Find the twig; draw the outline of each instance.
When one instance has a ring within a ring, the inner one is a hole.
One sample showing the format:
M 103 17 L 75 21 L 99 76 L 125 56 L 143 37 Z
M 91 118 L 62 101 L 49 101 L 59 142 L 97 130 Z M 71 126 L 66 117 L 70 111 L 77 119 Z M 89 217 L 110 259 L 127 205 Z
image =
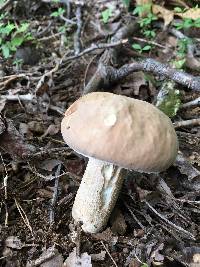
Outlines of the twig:
M 42 31 L 38 32 L 33 36 L 38 39 L 39 38 L 48 32 L 51 27 L 53 23 L 53 21 L 50 21 L 47 26 L 48 27 L 45 27 Z
M 57 32 L 59 33 L 56 33 L 52 35 L 43 37 L 38 39 L 38 41 L 43 42 L 48 41 L 52 39 L 54 39 L 59 36 L 62 35 L 62 32 Z
M 181 227 L 174 224 L 163 216 L 164 215 L 159 214 L 149 203 L 148 201 L 144 200 L 145 204 L 159 217 L 169 225 L 175 229 L 176 231 L 181 232 L 188 238 L 194 240 L 196 240 L 194 236 L 192 234 Z
M 13 95 L 2 95 L 1 94 L 0 99 L 4 99 L 8 101 L 19 101 L 17 100 L 24 101 L 32 101 L 34 99 L 34 95 L 33 95 L 29 93 L 30 94 L 21 95 L 17 94 Z
M 76 181 L 80 181 L 80 178 L 74 174 L 73 174 L 70 172 L 65 172 L 61 174 L 56 176 L 52 175 L 50 175 L 46 176 L 39 173 L 30 166 L 30 164 L 28 164 L 29 166 L 30 171 L 40 178 L 44 179 L 46 181 L 51 181 L 57 178 L 58 178 L 62 177 L 66 175 L 73 178 Z
M 200 97 L 197 98 L 189 102 L 182 104 L 181 108 L 186 108 L 198 105 L 200 105 Z
M 2 95 L 1 94 L 0 99 L 4 99 L 8 101 L 32 101 L 35 97 L 34 95 L 29 93 L 30 94 L 21 95 L 17 94 L 13 95 Z M 57 112 L 63 116 L 65 111 L 58 107 L 50 104 L 49 107 L 49 109 L 53 110 Z
M 131 214 L 131 215 L 137 223 L 141 228 L 142 229 L 144 230 L 145 228 L 143 225 L 137 218 L 128 205 L 124 200 L 124 204 L 128 210 Z
M 176 122 L 174 123 L 174 127 L 177 128 L 188 126 L 200 125 L 200 118 L 196 118 L 198 119 L 194 119 L 182 121 Z
M 32 235 L 33 236 L 34 236 L 33 234 L 33 230 L 28 219 L 28 218 L 26 214 L 19 203 L 16 198 L 14 198 L 15 202 L 15 203 L 20 214 L 25 224 L 28 228 L 30 231 Z
M 82 10 L 82 6 L 79 4 L 78 3 L 76 10 L 76 14 L 77 26 L 77 30 L 75 34 L 74 35 L 74 51 L 75 55 L 78 55 L 80 53 L 81 49 L 81 42 L 80 42 L 82 27 L 82 18 L 81 14 Z
M 166 49 L 167 47 L 153 41 L 148 40 L 141 38 L 136 37 L 132 37 L 133 40 L 139 41 L 145 43 L 154 45 L 158 47 Z
M 51 201 L 50 210 L 49 218 L 50 220 L 50 224 L 54 223 L 55 213 L 54 214 L 55 206 L 57 201 L 58 193 L 59 177 L 61 169 L 61 164 L 59 164 L 56 171 L 55 176 L 55 180 L 54 189 L 53 196 Z
M 108 254 L 112 261 L 115 266 L 118 267 L 118 266 L 112 256 L 109 251 L 101 239 L 101 243 Z
M 6 166 L 1 153 L 0 151 L 0 155 L 1 159 L 5 172 L 6 175 L 3 180 L 4 192 L 5 196 L 5 200 L 7 200 L 7 195 L 8 197 L 7 190 L 8 176 L 8 174 Z
M 97 91 L 102 87 L 102 89 L 107 86 L 111 85 L 107 79 L 107 75 L 106 68 L 114 64 L 116 65 L 118 62 L 118 54 L 121 47 L 122 46 L 116 46 L 118 47 L 111 48 L 103 53 L 99 60 L 99 63 L 97 69 L 95 73 L 84 89 L 83 95 L 84 94 L 86 94 L 90 92 Z M 140 26 L 134 20 L 133 22 L 125 26 L 120 28 L 114 35 L 111 39 L 111 42 L 122 41 L 120 40 L 126 39 L 133 35 L 133 34 L 139 27 Z
M 66 18 L 62 15 L 58 16 L 63 20 L 64 20 L 66 24 L 70 24 L 74 25 L 78 24 L 76 22 L 70 19 Z
M 70 56 L 66 58 L 65 59 L 65 54 L 63 60 L 63 64 L 69 63 L 68 62 L 68 61 L 76 59 L 83 56 L 83 55 L 88 54 L 96 50 L 103 49 L 113 48 L 114 47 L 119 46 L 128 42 L 128 39 L 123 39 L 125 40 L 122 40 L 110 43 L 111 44 L 104 43 L 96 44 L 92 44 L 91 47 L 87 48 L 78 54 L 76 55 Z
M 15 2 L 13 0 L 9 0 L 5 2 L 0 8 L 0 12 L 4 11 L 12 2 Z

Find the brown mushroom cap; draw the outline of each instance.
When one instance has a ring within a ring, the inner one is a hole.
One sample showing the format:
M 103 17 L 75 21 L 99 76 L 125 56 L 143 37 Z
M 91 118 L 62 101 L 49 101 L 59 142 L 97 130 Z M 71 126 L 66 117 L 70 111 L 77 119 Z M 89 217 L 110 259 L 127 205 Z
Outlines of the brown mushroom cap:
M 61 124 L 61 131 L 64 139 L 67 144 L 76 151 L 81 154 L 111 163 L 129 169 L 147 172 L 159 172 L 168 168 L 174 161 L 176 157 L 178 149 L 178 143 L 176 134 L 171 120 L 162 112 L 152 105 L 146 102 L 115 94 L 103 92 L 96 92 L 85 95 L 72 104 L 66 112 Z

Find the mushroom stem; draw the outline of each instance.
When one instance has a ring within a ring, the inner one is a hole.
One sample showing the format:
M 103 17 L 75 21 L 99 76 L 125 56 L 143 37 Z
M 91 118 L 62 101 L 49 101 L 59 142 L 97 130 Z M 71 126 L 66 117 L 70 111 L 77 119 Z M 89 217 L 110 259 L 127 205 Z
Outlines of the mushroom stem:
M 79 221 L 83 223 L 82 227 L 85 232 L 96 233 L 102 230 L 105 226 L 114 207 L 120 191 L 124 178 L 126 174 L 126 170 L 122 168 L 112 164 L 92 158 L 89 158 L 88 164 L 83 177 L 75 199 L 72 211 L 72 215 L 75 221 Z

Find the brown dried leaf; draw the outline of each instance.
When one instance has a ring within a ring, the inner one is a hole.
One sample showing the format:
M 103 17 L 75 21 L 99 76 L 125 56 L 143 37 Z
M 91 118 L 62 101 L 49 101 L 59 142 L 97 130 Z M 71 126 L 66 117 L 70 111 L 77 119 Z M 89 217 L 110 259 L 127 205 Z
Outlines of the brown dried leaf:
M 153 4 L 152 9 L 153 14 L 157 15 L 158 17 L 163 18 L 164 22 L 164 26 L 166 27 L 168 25 L 173 21 L 174 17 L 174 12 L 158 5 L 154 5 Z
M 191 8 L 186 11 L 187 12 L 181 13 L 175 13 L 176 15 L 182 18 L 189 18 L 195 20 L 200 18 L 200 8 Z
M 113 235 L 113 233 L 110 228 L 107 228 L 106 230 L 100 233 L 94 234 L 93 235 L 94 238 L 98 240 L 107 242 L 113 245 L 115 245 L 117 243 L 118 239 L 118 237 Z
M 91 258 L 91 256 L 86 252 L 81 254 L 80 257 L 77 255 L 76 248 L 74 248 L 74 250 L 70 253 L 68 257 L 64 263 L 62 267 L 92 267 Z

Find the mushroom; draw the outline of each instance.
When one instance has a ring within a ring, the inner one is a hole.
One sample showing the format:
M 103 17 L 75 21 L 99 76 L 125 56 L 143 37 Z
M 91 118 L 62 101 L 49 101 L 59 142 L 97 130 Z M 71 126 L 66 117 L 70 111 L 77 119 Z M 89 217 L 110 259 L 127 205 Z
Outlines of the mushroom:
M 87 156 L 89 160 L 72 208 L 72 216 L 76 222 L 82 222 L 82 228 L 85 232 L 96 233 L 103 230 L 115 205 L 117 199 L 127 170 L 134 170 L 147 173 L 154 172 L 160 172 L 168 168 L 174 161 L 176 157 L 178 149 L 178 143 L 176 133 L 172 123 L 166 115 L 151 104 L 144 101 L 133 99 L 128 97 L 105 92 L 95 92 L 83 96 L 72 104 L 67 110 L 61 124 L 61 130 L 63 138 L 68 146 L 80 154 Z

